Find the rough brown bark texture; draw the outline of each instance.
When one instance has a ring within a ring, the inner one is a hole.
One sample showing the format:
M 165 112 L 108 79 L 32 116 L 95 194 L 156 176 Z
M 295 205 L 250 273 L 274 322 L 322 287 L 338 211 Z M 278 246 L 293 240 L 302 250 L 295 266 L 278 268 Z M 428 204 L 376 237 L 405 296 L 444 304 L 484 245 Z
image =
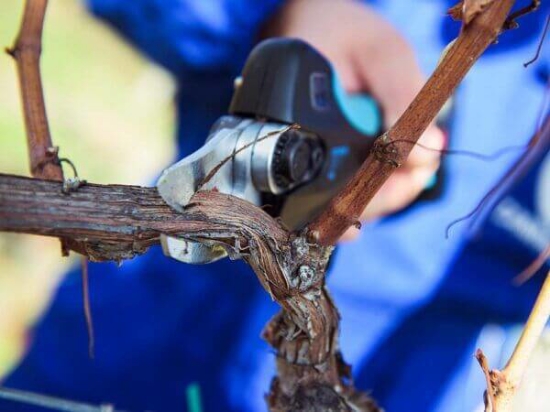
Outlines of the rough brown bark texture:
M 180 214 L 165 203 L 155 189 L 135 186 L 87 184 L 70 193 L 64 193 L 61 182 L 50 181 L 0 174 L 0 230 L 68 238 L 84 245 L 82 253 L 97 261 L 127 259 L 144 252 L 153 244 L 157 244 L 161 233 L 173 235 L 183 234 L 188 239 L 196 238 L 208 242 L 210 237 L 227 237 L 227 243 L 240 242 L 243 247 L 248 243 L 239 234 L 244 230 L 239 224 L 259 231 L 284 243 L 289 235 L 270 217 L 261 210 L 242 200 L 215 192 L 198 192 L 184 214 Z M 262 231 L 261 223 L 270 226 Z M 235 230 L 234 235 L 228 230 Z
M 0 230 L 66 238 L 71 239 L 71 246 L 77 246 L 77 251 L 95 261 L 128 259 L 143 252 L 153 243 L 158 243 L 161 231 L 177 228 L 182 217 L 165 203 L 154 188 L 112 185 L 108 186 L 89 184 L 70 194 L 63 194 L 61 182 L 48 181 L 8 175 L 0 175 Z
M 198 192 L 184 213 L 178 213 L 165 204 L 155 189 L 131 186 L 88 184 L 71 193 L 62 193 L 62 183 L 0 174 L 0 230 L 70 238 L 79 247 L 83 247 L 82 253 L 97 261 L 126 259 L 143 252 L 151 245 L 157 243 L 161 233 L 223 247 L 233 259 L 242 258 L 250 264 L 262 285 L 270 295 L 284 309 L 267 326 L 264 335 L 278 353 L 279 378 L 273 382 L 269 403 L 273 410 L 316 410 L 321 405 L 324 410 L 347 411 L 350 405 L 361 405 L 364 411 L 377 411 L 371 399 L 353 390 L 348 367 L 344 364 L 338 350 L 337 340 L 339 315 L 324 285 L 326 267 L 332 247 L 322 247 L 311 242 L 300 233 L 290 233 L 276 220 L 260 209 L 243 200 L 213 191 Z

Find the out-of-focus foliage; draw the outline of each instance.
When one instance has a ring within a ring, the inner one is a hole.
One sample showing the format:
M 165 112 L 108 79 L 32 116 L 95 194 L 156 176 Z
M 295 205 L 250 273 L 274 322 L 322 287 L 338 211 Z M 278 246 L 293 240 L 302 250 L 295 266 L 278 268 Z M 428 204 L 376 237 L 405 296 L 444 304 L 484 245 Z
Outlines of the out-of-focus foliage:
M 82 177 L 91 182 L 148 184 L 171 157 L 173 128 L 172 85 L 168 75 L 148 62 L 120 40 L 118 36 L 92 17 L 79 0 L 56 0 L 50 2 L 46 18 L 42 59 L 42 69 L 47 107 L 54 144 L 60 146 L 60 155 L 72 159 Z M 59 242 L 54 239 L 0 233 L 0 377 L 15 364 L 27 340 L 26 329 L 43 310 L 64 270 L 73 260 L 60 257 Z M 0 55 L 0 172 L 28 175 L 28 160 L 15 65 L 7 53 Z M 0 5 L 0 46 L 5 47 L 12 45 L 19 26 L 23 4 L 22 0 L 1 0 Z

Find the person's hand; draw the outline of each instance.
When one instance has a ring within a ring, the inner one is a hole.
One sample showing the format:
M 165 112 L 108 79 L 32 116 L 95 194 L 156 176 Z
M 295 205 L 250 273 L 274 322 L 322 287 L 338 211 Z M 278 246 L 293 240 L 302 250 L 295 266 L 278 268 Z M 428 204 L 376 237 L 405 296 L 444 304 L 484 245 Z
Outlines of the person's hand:
M 350 93 L 369 92 L 380 102 L 385 116 L 385 127 L 390 127 L 409 105 L 425 81 L 411 48 L 393 26 L 367 6 L 353 0 L 289 0 L 266 25 L 263 33 L 265 37 L 279 36 L 300 38 L 309 43 L 322 53 L 333 65 L 338 73 L 345 89 Z M 416 198 L 439 167 L 440 155 L 435 151 L 414 147 L 406 163 L 396 170 L 370 203 L 361 216 L 362 221 L 384 216 L 402 209 Z M 434 149 L 442 149 L 445 143 L 443 132 L 432 124 L 420 138 L 420 143 Z M 352 239 L 358 234 L 357 229 L 352 228 L 344 235 L 343 240 Z

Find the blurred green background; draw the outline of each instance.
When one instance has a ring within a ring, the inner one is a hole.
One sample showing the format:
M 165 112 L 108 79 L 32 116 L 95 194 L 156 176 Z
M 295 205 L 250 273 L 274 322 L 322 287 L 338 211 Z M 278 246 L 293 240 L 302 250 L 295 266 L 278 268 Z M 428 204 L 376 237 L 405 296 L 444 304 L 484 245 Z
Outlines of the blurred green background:
M 54 144 L 60 147 L 60 155 L 72 159 L 81 176 L 91 182 L 147 184 L 170 159 L 173 141 L 173 85 L 168 74 L 145 60 L 108 28 L 88 13 L 82 0 L 51 0 L 47 12 L 43 39 L 42 72 L 48 114 Z M 67 265 L 74 264 L 74 258 L 61 258 L 58 240 L 33 236 L 0 233 L 0 377 L 15 365 L 28 340 L 25 331 L 48 303 L 51 293 Z M 26 141 L 15 66 L 10 56 L 0 53 L 0 172 L 29 175 Z M 23 0 L 0 0 L 0 45 L 2 49 L 12 45 L 18 30 L 23 8 Z

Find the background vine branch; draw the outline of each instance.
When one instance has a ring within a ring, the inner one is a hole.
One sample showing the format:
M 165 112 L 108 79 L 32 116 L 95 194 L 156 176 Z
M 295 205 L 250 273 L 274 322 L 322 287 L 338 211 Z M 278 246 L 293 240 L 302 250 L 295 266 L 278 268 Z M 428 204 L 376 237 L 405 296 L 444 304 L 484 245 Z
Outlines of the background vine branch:
M 511 412 L 514 398 L 518 390 L 528 365 L 530 359 L 547 323 L 550 318 L 550 271 L 546 277 L 520 338 L 512 354 L 505 367 L 501 370 L 493 369 L 489 369 L 489 363 L 482 351 L 478 349 L 476 356 L 486 377 L 487 383 L 487 395 L 485 398 L 485 412 Z
M 44 21 L 48 0 L 27 0 L 25 4 L 23 17 L 19 33 L 13 47 L 5 50 L 16 60 L 26 130 L 31 173 L 33 177 L 51 180 L 63 180 L 63 172 L 58 160 L 57 148 L 53 146 L 47 117 L 40 71 L 40 58 L 42 47 L 42 34 Z

